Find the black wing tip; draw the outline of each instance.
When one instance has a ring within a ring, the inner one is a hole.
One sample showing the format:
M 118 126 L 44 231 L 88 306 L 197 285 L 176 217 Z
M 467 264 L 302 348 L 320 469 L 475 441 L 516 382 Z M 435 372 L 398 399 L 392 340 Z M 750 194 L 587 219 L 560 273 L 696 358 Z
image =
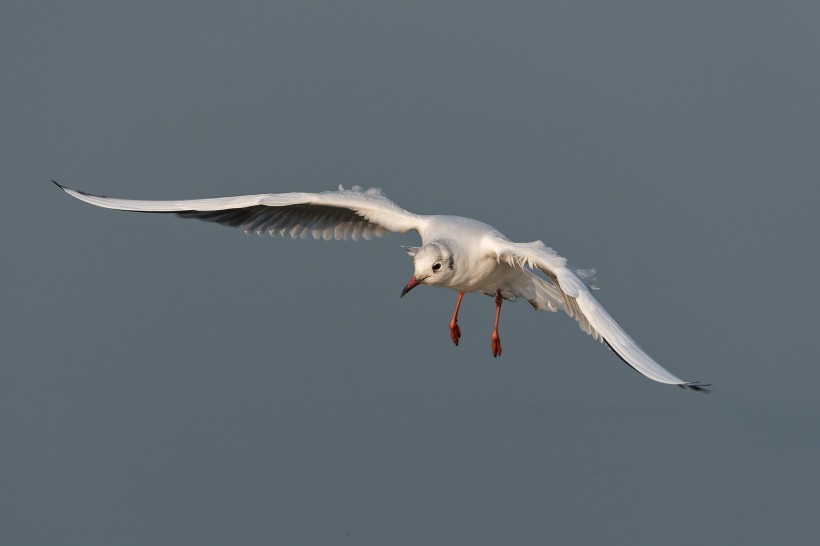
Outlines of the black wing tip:
M 706 384 L 699 382 L 686 382 L 688 383 L 678 384 L 679 388 L 688 389 L 706 394 L 712 394 L 712 384 Z
M 109 196 L 103 195 L 98 195 L 89 193 L 84 191 L 72 189 L 67 187 L 52 179 L 51 181 L 59 188 L 65 192 L 70 194 L 73 193 L 93 197 L 99 197 L 106 198 Z
M 59 188 L 64 191 L 68 193 L 71 192 L 77 193 L 82 195 L 95 196 L 93 195 L 83 191 L 71 189 L 59 183 L 55 180 L 50 180 Z M 106 197 L 104 196 L 98 196 L 101 197 Z

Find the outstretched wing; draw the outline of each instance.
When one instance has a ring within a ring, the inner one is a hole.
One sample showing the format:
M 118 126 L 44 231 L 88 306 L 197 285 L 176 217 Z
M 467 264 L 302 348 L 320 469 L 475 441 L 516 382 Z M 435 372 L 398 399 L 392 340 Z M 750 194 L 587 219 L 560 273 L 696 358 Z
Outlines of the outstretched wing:
M 250 195 L 205 199 L 164 201 L 134 200 L 98 196 L 70 189 L 54 182 L 59 187 L 73 197 L 100 207 L 128 211 L 159 213 L 173 213 L 185 218 L 194 218 L 242 228 L 248 233 L 278 235 L 304 238 L 309 234 L 318 239 L 351 239 L 379 237 L 389 232 L 418 231 L 426 222 L 425 218 L 402 209 L 376 189 L 363 190 L 357 187 L 346 191 L 341 185 L 338 191 L 315 193 L 296 192 L 292 193 Z
M 681 380 L 652 359 L 615 321 L 598 301 L 592 296 L 591 287 L 585 280 L 589 275 L 587 271 L 575 269 L 567 264 L 566 260 L 540 241 L 529 243 L 514 243 L 498 237 L 489 237 L 485 242 L 488 253 L 514 267 L 528 267 L 541 270 L 558 290 L 561 295 L 565 312 L 577 321 L 582 330 L 605 344 L 627 364 L 643 375 L 658 382 L 677 385 L 699 391 L 708 391 L 709 385 Z

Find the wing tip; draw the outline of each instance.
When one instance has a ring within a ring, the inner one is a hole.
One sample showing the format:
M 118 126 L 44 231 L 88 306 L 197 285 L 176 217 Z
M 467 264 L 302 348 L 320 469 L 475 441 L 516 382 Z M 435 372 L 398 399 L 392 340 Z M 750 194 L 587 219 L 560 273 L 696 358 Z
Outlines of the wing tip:
M 712 394 L 712 385 L 699 382 L 695 381 L 696 382 L 688 382 L 677 385 L 683 389 L 687 389 L 706 394 Z
M 683 389 L 687 389 L 706 394 L 712 394 L 712 385 L 703 383 L 698 381 L 693 382 L 671 383 Z M 642 373 L 631 364 L 602 336 L 601 337 L 602 342 L 626 364 L 638 373 Z
M 51 182 L 56 185 L 59 189 L 72 196 L 76 197 L 80 195 L 92 197 L 107 197 L 105 196 L 99 196 L 92 194 L 79 190 L 75 190 L 68 187 L 52 179 Z

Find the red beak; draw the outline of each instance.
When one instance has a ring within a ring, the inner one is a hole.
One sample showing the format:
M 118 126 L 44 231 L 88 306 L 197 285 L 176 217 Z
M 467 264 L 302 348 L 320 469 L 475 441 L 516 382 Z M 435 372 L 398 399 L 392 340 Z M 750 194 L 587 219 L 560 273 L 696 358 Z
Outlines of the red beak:
M 420 284 L 422 284 L 420 280 L 413 276 L 404 288 L 401 293 L 400 297 L 402 297 L 408 292 Z

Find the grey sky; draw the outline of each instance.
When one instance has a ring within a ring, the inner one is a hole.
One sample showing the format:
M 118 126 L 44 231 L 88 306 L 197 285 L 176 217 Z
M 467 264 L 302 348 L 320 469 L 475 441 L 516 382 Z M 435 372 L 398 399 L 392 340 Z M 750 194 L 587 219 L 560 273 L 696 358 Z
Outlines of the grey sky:
M 820 476 L 817 249 L 820 162 L 820 5 L 810 2 L 581 3 L 289 2 L 78 4 L 6 2 L 0 20 L 0 138 L 3 298 L 0 379 L 0 544 L 741 544 L 808 543 L 820 539 Z M 378 186 L 411 212 L 469 215 L 492 224 L 516 241 L 543 240 L 579 267 L 597 267 L 600 302 L 650 354 L 680 377 L 714 383 L 711 397 L 654 384 L 634 373 L 563 314 L 536 313 L 526 304 L 504 305 L 500 326 L 504 356 L 489 355 L 494 303 L 484 296 L 466 296 L 461 310 L 462 346 L 452 347 L 447 327 L 456 294 L 423 287 L 398 300 L 413 267 L 399 245 L 416 242 L 410 235 L 359 243 L 259 238 L 203 222 L 99 210 L 68 198 L 49 179 L 88 191 L 130 198 L 194 198 L 246 193 L 333 189 L 338 183 Z

